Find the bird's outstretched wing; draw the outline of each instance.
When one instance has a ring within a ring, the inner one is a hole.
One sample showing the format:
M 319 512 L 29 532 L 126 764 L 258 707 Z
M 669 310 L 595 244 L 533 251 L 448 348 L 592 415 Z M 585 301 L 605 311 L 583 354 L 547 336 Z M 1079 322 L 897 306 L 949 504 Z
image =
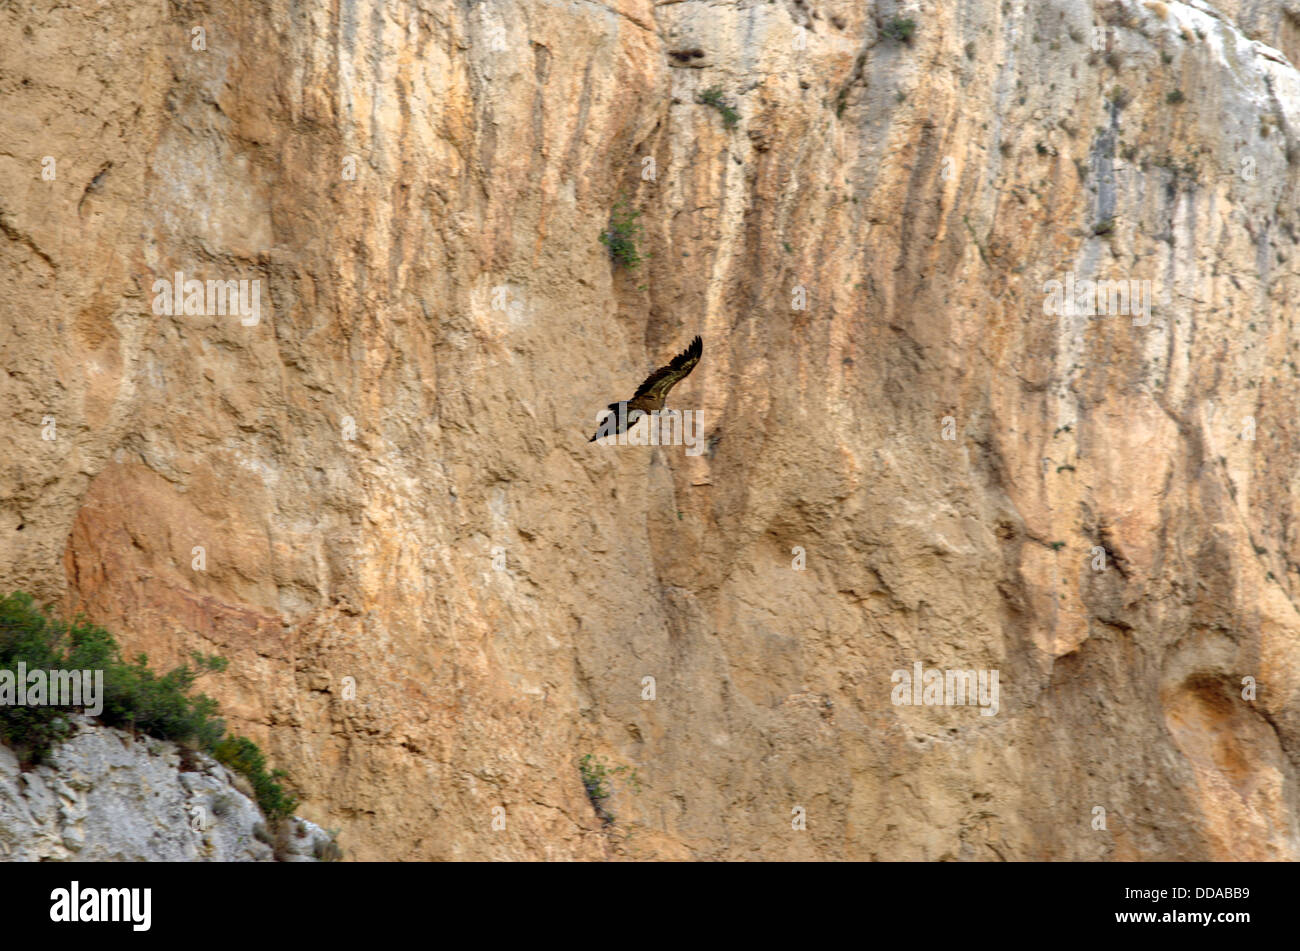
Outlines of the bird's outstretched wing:
M 673 386 L 688 375 L 699 361 L 702 353 L 702 340 L 700 336 L 696 336 L 685 350 L 672 359 L 669 364 L 654 371 L 638 388 L 633 398 L 648 396 L 657 400 L 665 398 Z

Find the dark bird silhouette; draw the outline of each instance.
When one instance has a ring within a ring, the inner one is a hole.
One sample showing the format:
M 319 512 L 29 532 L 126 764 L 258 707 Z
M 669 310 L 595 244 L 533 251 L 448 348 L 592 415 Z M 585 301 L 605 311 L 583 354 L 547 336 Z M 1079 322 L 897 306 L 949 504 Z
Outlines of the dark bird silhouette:
M 595 441 L 598 437 L 623 433 L 638 421 L 642 415 L 662 410 L 669 392 L 679 381 L 689 375 L 702 356 L 702 339 L 697 335 L 689 345 L 668 364 L 652 372 L 638 388 L 630 400 L 608 404 L 614 418 L 607 417 L 589 441 Z

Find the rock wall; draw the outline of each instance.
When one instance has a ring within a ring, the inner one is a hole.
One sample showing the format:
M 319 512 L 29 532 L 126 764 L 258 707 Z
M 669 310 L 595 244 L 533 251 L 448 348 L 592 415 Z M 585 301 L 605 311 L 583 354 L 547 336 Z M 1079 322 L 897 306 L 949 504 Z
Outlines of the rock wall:
M 88 9 L 41 3 L 0 10 L 0 427 L 13 449 L 0 460 L 0 582 L 100 622 L 163 666 L 198 648 L 232 661 L 214 692 L 237 730 L 257 740 L 351 857 L 363 859 L 1251 859 L 1300 857 L 1300 581 L 1296 219 L 1300 124 L 1300 4 L 1249 0 L 1221 5 L 1126 0 L 473 2 L 124 1 Z M 700 332 L 705 356 L 669 404 L 703 411 L 708 451 L 588 444 L 597 413 Z M 893 704 L 893 671 L 925 668 L 999 671 L 1000 709 Z M 165 313 L 156 281 L 260 281 L 257 322 L 226 313 Z M 1150 306 L 1104 317 L 1046 312 L 1050 281 L 1136 280 Z M 598 239 L 618 201 L 641 212 L 643 266 L 617 268 Z M 620 772 L 597 810 L 578 763 L 589 752 Z

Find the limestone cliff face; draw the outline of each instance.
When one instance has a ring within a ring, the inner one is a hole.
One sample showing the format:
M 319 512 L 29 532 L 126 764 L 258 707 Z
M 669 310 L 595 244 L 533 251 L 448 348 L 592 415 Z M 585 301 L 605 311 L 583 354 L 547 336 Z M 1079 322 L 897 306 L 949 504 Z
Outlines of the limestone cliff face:
M 348 858 L 1300 859 L 1300 429 L 1297 215 L 1300 131 L 1300 4 L 1049 0 L 952 3 L 830 0 L 312 3 L 123 1 L 90 9 L 43 3 L 0 9 L 0 431 L 0 581 L 103 623 L 160 667 L 200 648 L 231 660 L 212 692 L 304 796 L 303 815 L 340 832 Z M 703 411 L 707 451 L 588 444 L 596 414 L 700 332 L 705 358 L 669 404 Z M 1000 707 L 894 705 L 892 672 L 923 668 L 999 671 Z M 260 318 L 162 312 L 155 281 L 260 281 Z M 1051 282 L 1134 281 L 1151 292 L 1120 315 L 1048 314 Z M 643 267 L 617 268 L 598 239 L 619 199 L 641 212 Z M 599 819 L 577 763 L 588 752 L 637 773 L 616 775 Z
M 76 716 L 75 735 L 51 752 L 48 763 L 24 769 L 11 750 L 0 744 L 0 859 L 7 861 L 200 861 L 235 862 L 280 860 L 298 862 L 329 860 L 337 854 L 327 831 L 295 816 L 273 831 L 254 802 L 248 782 L 208 756 L 162 741 L 99 725 L 88 717 Z

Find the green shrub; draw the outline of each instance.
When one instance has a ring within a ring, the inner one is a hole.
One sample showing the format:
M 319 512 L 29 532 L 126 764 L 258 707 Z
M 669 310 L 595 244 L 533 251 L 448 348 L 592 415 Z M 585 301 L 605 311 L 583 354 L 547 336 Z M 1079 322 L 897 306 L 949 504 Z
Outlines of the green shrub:
M 632 210 L 625 201 L 620 200 L 615 205 L 611 213 L 608 229 L 600 235 L 600 241 L 607 246 L 612 259 L 633 271 L 643 259 L 636 246 L 636 242 L 643 229 L 637 220 L 642 212 Z
M 210 751 L 214 758 L 248 778 L 254 789 L 257 801 L 266 817 L 273 820 L 282 819 L 291 816 L 299 801 L 287 795 L 277 781 L 285 776 L 284 770 L 267 771 L 265 759 L 257 745 L 245 737 L 234 736 L 219 740 L 212 747 Z
M 641 788 L 636 770 L 625 765 L 609 768 L 604 757 L 598 758 L 589 753 L 580 758 L 579 767 L 585 791 L 597 814 L 606 823 L 612 823 L 614 818 L 605 807 L 605 803 L 612 793 L 610 781 L 614 776 L 627 775 L 627 780 L 635 792 L 639 793 Z
M 30 595 L 16 594 L 0 601 L 0 668 L 12 669 L 17 676 L 17 665 L 21 660 L 30 669 L 46 669 L 65 666 L 59 643 L 62 632 L 48 625 L 43 615 L 32 609 Z M 72 728 L 65 710 L 53 707 L 9 705 L 0 706 L 0 739 L 15 749 L 23 763 L 39 762 L 54 746 L 66 739 Z
M 730 129 L 735 127 L 739 121 L 740 115 L 734 107 L 724 100 L 720 86 L 714 86 L 700 94 L 698 102 L 716 109 L 722 114 L 725 128 Z
M 881 28 L 884 35 L 896 41 L 909 44 L 916 28 L 916 22 L 910 18 L 895 15 Z
M 98 718 L 102 723 L 201 749 L 249 778 L 266 817 L 276 819 L 290 815 L 298 802 L 287 796 L 276 780 L 284 776 L 280 770 L 267 774 L 264 758 L 254 743 L 244 737 L 225 737 L 225 724 L 218 716 L 217 702 L 204 694 L 190 695 L 197 678 L 205 673 L 225 671 L 228 662 L 220 657 L 193 652 L 190 661 L 161 676 L 149 669 L 146 654 L 140 653 L 132 662 L 123 661 L 117 641 L 106 629 L 83 621 L 61 622 L 42 613 L 27 593 L 16 592 L 0 600 L 0 669 L 15 671 L 21 661 L 28 669 L 103 670 L 103 708 Z M 0 740 L 14 748 L 23 764 L 39 763 L 72 732 L 67 707 L 0 705 Z
M 611 792 L 606 783 L 608 772 L 603 762 L 596 760 L 591 753 L 584 755 L 579 762 L 579 766 L 585 791 L 590 799 L 594 801 L 607 799 Z

